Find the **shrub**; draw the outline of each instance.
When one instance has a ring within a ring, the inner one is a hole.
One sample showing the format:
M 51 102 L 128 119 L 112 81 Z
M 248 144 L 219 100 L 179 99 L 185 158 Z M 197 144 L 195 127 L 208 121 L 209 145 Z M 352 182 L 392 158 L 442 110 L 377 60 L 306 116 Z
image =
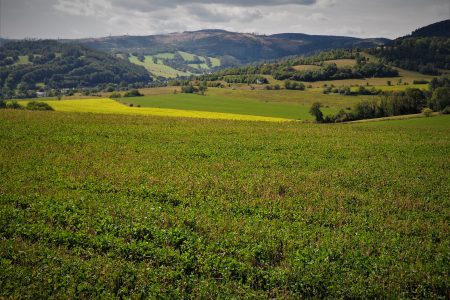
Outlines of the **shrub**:
M 422 114 L 427 117 L 431 117 L 433 112 L 434 111 L 429 108 L 425 108 L 422 110 Z
M 439 87 L 435 89 L 429 102 L 430 106 L 431 107 L 436 111 L 440 111 L 444 109 L 445 107 L 450 106 L 450 87 Z
M 44 102 L 32 101 L 27 104 L 26 109 L 31 110 L 48 111 L 53 111 L 54 109 L 48 104 Z
M 17 101 L 10 101 L 12 102 L 8 102 L 6 105 L 6 108 L 11 109 L 23 109 L 23 105 L 22 107 Z
M 138 90 L 134 89 L 136 90 L 132 90 L 127 92 L 122 96 L 125 97 L 136 97 L 143 96 L 143 94 L 141 94 Z
M 121 93 L 115 92 L 113 92 L 110 96 L 111 99 L 121 98 L 122 97 Z
M 181 89 L 181 93 L 193 93 L 198 92 L 198 89 L 192 85 L 188 85 L 186 86 L 182 86 Z
M 2 108 L 6 108 L 6 104 L 5 101 L 0 99 L 0 110 Z
M 303 90 L 305 89 L 305 85 L 303 83 L 299 82 L 293 82 L 288 80 L 286 81 L 285 82 L 285 88 L 289 90 Z
M 430 82 L 426 80 L 421 79 L 423 80 L 413 80 L 413 84 L 427 84 Z
M 321 110 L 319 109 L 323 106 L 318 102 L 314 102 L 316 103 L 313 103 L 309 111 L 311 115 L 313 115 L 318 123 L 322 122 L 323 120 L 323 114 Z

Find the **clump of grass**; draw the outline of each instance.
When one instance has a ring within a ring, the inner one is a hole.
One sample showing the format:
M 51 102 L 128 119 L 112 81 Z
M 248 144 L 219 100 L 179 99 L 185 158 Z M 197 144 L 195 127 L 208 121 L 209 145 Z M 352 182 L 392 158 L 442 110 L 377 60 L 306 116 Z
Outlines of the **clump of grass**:
M 28 102 L 26 106 L 26 109 L 31 110 L 50 111 L 52 111 L 54 110 L 48 103 L 35 101 L 30 101 L 32 102 Z

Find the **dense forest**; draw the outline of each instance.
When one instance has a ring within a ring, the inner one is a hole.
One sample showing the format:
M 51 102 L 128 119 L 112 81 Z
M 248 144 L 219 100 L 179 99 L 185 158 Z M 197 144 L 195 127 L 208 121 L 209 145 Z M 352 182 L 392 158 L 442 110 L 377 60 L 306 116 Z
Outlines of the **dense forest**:
M 440 78 L 435 78 L 430 82 L 428 91 L 415 88 L 408 88 L 404 91 L 389 91 L 381 93 L 381 97 L 375 97 L 369 100 L 364 100 L 358 103 L 350 110 L 340 110 L 337 114 L 324 116 L 320 109 L 323 106 L 319 103 L 314 103 L 310 112 L 316 117 L 316 121 L 322 123 L 333 123 L 375 118 L 413 114 L 429 111 L 429 112 L 436 111 L 446 114 L 450 114 L 450 77 L 442 77 Z
M 441 69 L 450 69 L 450 39 L 445 37 L 409 37 L 396 40 L 389 46 L 380 47 L 369 50 L 370 53 L 378 57 L 382 58 L 383 61 L 405 69 L 417 71 L 424 74 L 434 75 L 438 75 L 441 73 Z
M 382 59 L 383 61 L 405 69 L 417 71 L 424 74 L 435 75 L 440 75 L 443 69 L 450 70 L 450 20 L 445 20 L 414 30 L 411 35 L 399 38 L 387 45 L 370 49 L 370 53 Z
M 316 81 L 359 78 L 376 77 L 393 77 L 398 76 L 398 71 L 385 64 L 377 62 L 370 62 L 356 50 L 337 49 L 320 53 L 306 57 L 295 57 L 286 59 L 273 63 L 266 63 L 255 65 L 226 69 L 210 75 L 199 76 L 198 79 L 211 81 L 224 80 L 228 82 L 227 78 L 233 75 L 233 82 L 245 82 L 245 80 L 239 81 L 235 76 L 247 77 L 249 74 L 256 75 L 271 75 L 278 80 L 286 80 L 312 82 Z M 342 67 L 338 67 L 336 64 L 328 61 L 335 59 L 355 59 L 356 64 L 354 66 Z M 297 70 L 293 67 L 297 65 L 310 65 L 318 67 L 318 69 L 310 70 Z
M 10 42 L 0 47 L 0 86 L 2 90 L 2 94 L 8 96 L 15 92 L 22 93 L 28 90 L 34 90 L 40 88 L 53 89 L 87 87 L 94 87 L 100 84 L 112 83 L 125 85 L 135 83 L 149 83 L 152 79 L 143 67 L 135 65 L 125 60 L 113 57 L 109 54 L 87 48 L 83 46 L 74 44 L 64 44 L 50 40 L 27 40 Z

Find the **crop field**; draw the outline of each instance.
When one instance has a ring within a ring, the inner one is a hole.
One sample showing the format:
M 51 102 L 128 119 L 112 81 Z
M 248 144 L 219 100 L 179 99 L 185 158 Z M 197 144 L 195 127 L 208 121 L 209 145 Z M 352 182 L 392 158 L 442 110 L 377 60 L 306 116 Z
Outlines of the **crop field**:
M 309 107 L 315 102 L 321 102 L 325 107 L 328 107 L 334 110 L 344 109 L 348 107 L 352 107 L 355 104 L 363 100 L 373 98 L 373 96 L 349 96 L 334 94 L 323 94 L 323 88 L 307 89 L 305 91 L 285 90 L 261 90 L 235 89 L 209 88 L 206 93 L 207 95 L 216 97 L 221 96 L 236 99 L 247 99 L 260 101 L 270 103 L 270 102 L 277 103 L 287 103 L 305 105 Z
M 193 94 L 179 94 L 159 95 L 144 97 L 127 98 L 123 101 L 144 107 L 163 108 L 212 112 L 229 113 L 233 114 L 252 115 L 291 119 L 312 120 L 313 118 L 309 113 L 310 106 L 293 103 L 267 102 L 258 100 L 257 97 L 240 98 L 238 97 L 217 95 L 218 93 L 213 93 L 205 96 Z M 335 113 L 339 110 L 335 108 L 323 108 L 324 114 L 330 114 Z
M 286 298 L 446 298 L 450 289 L 450 196 L 450 116 L 356 124 L 322 125 L 295 122 L 276 123 L 76 113 L 72 112 L 39 112 L 15 110 L 0 110 L 0 215 L 0 298 Z
M 49 104 L 54 110 L 62 112 L 76 112 L 87 113 L 110 114 L 140 115 L 149 116 L 157 116 L 176 117 L 209 119 L 240 120 L 259 121 L 280 122 L 287 121 L 289 119 L 277 117 L 240 114 L 227 113 L 204 111 L 186 110 L 165 108 L 145 107 L 130 107 L 111 99 L 101 98 L 97 98 L 95 99 L 87 99 L 67 100 L 59 101 L 55 100 L 51 101 L 42 101 Z M 20 101 L 21 104 L 26 105 L 27 101 Z

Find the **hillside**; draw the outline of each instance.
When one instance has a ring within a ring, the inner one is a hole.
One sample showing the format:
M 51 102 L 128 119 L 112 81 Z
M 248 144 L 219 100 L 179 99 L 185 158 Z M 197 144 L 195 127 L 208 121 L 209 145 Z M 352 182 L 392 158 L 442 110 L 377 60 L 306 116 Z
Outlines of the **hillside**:
M 15 41 L 7 43 L 0 48 L 0 86 L 12 90 L 17 88 L 24 91 L 34 89 L 38 86 L 53 88 L 93 87 L 102 84 L 131 84 L 151 81 L 151 77 L 144 68 L 115 57 L 103 52 L 92 50 L 80 45 L 70 44 L 63 44 L 50 40 L 45 40 L 27 41 Z
M 347 48 L 365 46 L 374 46 L 386 43 L 387 39 L 362 39 L 349 37 L 329 36 L 320 36 L 301 34 L 291 34 L 259 35 L 247 33 L 240 33 L 221 30 L 201 30 L 159 35 L 141 36 L 121 36 L 73 40 L 68 40 L 64 42 L 77 42 L 97 50 L 131 53 L 136 52 L 142 54 L 151 55 L 163 52 L 183 51 L 203 56 L 216 57 L 224 61 L 224 65 L 231 65 L 239 63 L 247 63 L 262 60 L 273 59 L 293 55 L 297 55 L 337 48 Z
M 450 19 L 446 20 L 445 20 L 431 24 L 427 26 L 420 28 L 412 32 L 411 36 L 416 37 L 430 37 L 437 36 L 446 37 L 450 37 Z
M 418 71 L 424 74 L 437 75 L 448 72 L 450 68 L 450 20 L 443 21 L 426 26 L 413 31 L 411 35 L 401 37 L 395 40 L 390 44 L 383 47 L 379 47 L 371 49 L 372 54 L 382 59 L 383 61 L 408 70 Z

